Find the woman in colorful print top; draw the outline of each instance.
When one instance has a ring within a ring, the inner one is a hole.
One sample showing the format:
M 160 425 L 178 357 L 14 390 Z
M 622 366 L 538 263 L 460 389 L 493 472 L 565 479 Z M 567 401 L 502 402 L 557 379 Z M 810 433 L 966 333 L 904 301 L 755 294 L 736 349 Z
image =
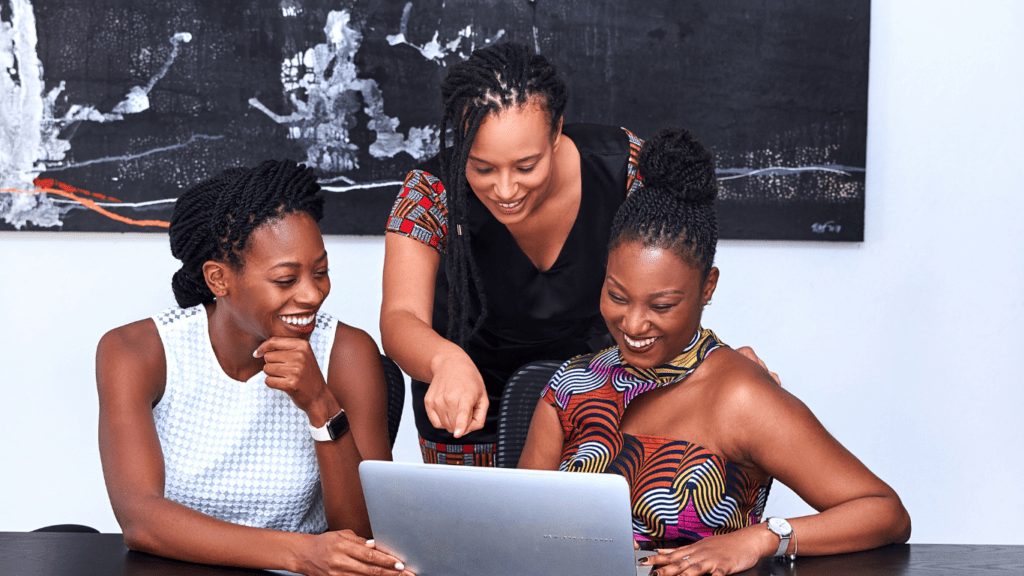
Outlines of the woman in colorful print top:
M 658 576 L 734 573 L 753 566 L 761 557 L 776 555 L 822 555 L 866 549 L 909 539 L 910 519 L 897 494 L 836 441 L 798 399 L 783 390 L 758 365 L 725 345 L 709 330 L 700 327 L 702 308 L 711 301 L 720 272 L 712 265 L 718 236 L 713 202 L 718 192 L 711 155 L 689 131 L 667 128 L 646 143 L 638 165 L 646 184 L 622 205 L 613 224 L 600 310 L 618 346 L 568 361 L 553 377 L 537 406 L 520 467 L 620 474 L 630 483 L 635 539 L 659 551 L 647 561 L 656 567 Z M 759 525 L 772 479 L 780 479 L 820 513 L 792 520 L 774 519 Z

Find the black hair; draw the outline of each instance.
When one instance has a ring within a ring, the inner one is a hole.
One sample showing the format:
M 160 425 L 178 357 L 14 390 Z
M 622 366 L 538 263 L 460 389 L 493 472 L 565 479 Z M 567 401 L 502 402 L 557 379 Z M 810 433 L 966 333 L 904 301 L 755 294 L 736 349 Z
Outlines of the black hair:
M 560 124 L 567 100 L 567 86 L 547 59 L 521 44 L 506 43 L 475 50 L 470 58 L 451 67 L 442 84 L 443 113 L 441 123 L 441 174 L 447 188 L 448 226 L 446 253 L 446 271 L 449 283 L 447 338 L 461 346 L 483 323 L 487 314 L 487 303 L 478 269 L 473 257 L 468 225 L 468 196 L 471 192 L 466 176 L 466 166 L 472 145 L 482 120 L 492 113 L 523 106 L 540 99 L 548 115 L 553 136 Z M 470 298 L 470 281 L 479 299 L 480 312 L 473 326 L 469 326 Z M 447 151 L 446 134 L 450 130 L 452 138 L 451 152 Z
M 184 308 L 214 301 L 214 296 L 207 285 L 203 273 L 203 263 L 212 260 L 221 261 L 238 268 L 244 265 L 242 257 L 249 235 L 262 224 L 274 221 L 289 213 L 306 212 L 317 222 L 322 218 L 324 201 L 313 170 L 290 160 L 268 160 L 253 168 L 230 168 L 192 187 L 177 199 L 170 221 L 169 236 L 172 255 L 182 261 L 182 267 L 172 277 L 172 287 L 177 304 Z
M 644 186 L 631 194 L 618 210 L 613 221 L 608 252 L 627 242 L 640 242 L 643 246 L 671 249 L 686 262 L 702 272 L 705 281 L 713 265 L 718 235 L 717 219 L 714 204 L 718 189 L 713 157 L 694 134 L 682 128 L 668 127 L 661 130 L 644 144 L 638 160 L 638 171 Z

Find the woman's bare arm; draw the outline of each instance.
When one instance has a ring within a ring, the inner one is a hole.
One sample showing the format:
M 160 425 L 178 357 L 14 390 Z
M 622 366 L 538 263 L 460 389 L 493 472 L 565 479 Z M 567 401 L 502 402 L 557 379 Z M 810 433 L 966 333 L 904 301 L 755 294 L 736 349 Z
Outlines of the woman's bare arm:
M 329 533 L 317 536 L 241 526 L 216 519 L 164 498 L 164 461 L 151 410 L 163 394 L 166 370 L 163 348 L 153 320 L 143 320 L 111 331 L 101 339 L 97 352 L 97 386 L 99 397 L 99 445 L 105 480 L 112 507 L 130 549 L 193 562 L 256 568 L 283 569 L 306 574 L 335 574 L 372 569 L 368 564 L 382 567 L 382 574 L 398 575 L 400 571 L 392 570 L 396 559 L 366 546 L 363 540 L 350 533 Z
M 789 520 L 794 532 L 787 554 L 822 555 L 864 550 L 896 542 L 905 542 L 910 536 L 910 519 L 897 494 L 832 437 L 804 404 L 776 384 L 760 367 L 731 350 L 723 349 L 708 358 L 723 375 L 715 378 L 724 381 L 712 417 L 717 432 L 719 448 L 730 462 L 749 464 L 787 485 L 820 513 Z M 779 547 L 780 539 L 761 523 L 719 536 L 714 536 L 651 558 L 661 575 L 671 576 L 682 573 L 694 565 L 698 571 L 729 574 L 749 568 L 760 558 L 773 555 Z
M 395 360 L 408 375 L 431 384 L 424 401 L 427 413 L 434 427 L 445 429 L 458 437 L 483 427 L 489 402 L 482 377 L 472 361 L 460 347 L 437 334 L 431 325 L 436 274 L 441 261 L 440 253 L 415 239 L 388 232 L 385 236 L 385 256 L 380 327 L 383 347 L 387 355 Z
M 327 385 L 339 407 L 344 408 L 350 425 L 350 433 L 332 442 L 315 442 L 329 526 L 333 529 L 349 529 L 366 538 L 372 537 L 362 489 L 358 474 L 358 465 L 363 460 L 392 460 L 387 427 L 387 392 L 379 352 L 374 342 L 364 331 L 339 323 L 337 329 L 328 370 Z

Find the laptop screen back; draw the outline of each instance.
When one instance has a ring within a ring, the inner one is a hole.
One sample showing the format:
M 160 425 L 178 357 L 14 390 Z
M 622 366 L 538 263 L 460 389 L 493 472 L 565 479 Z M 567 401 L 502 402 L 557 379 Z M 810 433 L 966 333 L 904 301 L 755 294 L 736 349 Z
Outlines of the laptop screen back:
M 417 576 L 506 576 L 511 574 L 606 575 L 633 576 L 635 572 L 629 491 L 625 479 L 617 475 L 555 472 L 368 461 L 361 463 L 359 471 L 375 540 L 380 546 L 395 553 Z

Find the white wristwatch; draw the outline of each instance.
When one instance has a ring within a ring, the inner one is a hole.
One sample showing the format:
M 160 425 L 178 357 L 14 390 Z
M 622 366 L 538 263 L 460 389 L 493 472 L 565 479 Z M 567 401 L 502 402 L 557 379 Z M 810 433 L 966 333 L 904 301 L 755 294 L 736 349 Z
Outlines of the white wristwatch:
M 786 519 L 775 517 L 770 517 L 766 519 L 766 524 L 769 530 L 780 537 L 780 545 L 773 557 L 791 560 L 795 559 L 796 554 L 786 555 L 790 540 L 793 536 L 793 530 L 790 524 Z
M 331 418 L 321 427 L 315 427 L 309 423 L 308 426 L 313 440 L 323 442 L 336 440 L 349 431 L 349 422 L 343 408 L 336 415 Z

